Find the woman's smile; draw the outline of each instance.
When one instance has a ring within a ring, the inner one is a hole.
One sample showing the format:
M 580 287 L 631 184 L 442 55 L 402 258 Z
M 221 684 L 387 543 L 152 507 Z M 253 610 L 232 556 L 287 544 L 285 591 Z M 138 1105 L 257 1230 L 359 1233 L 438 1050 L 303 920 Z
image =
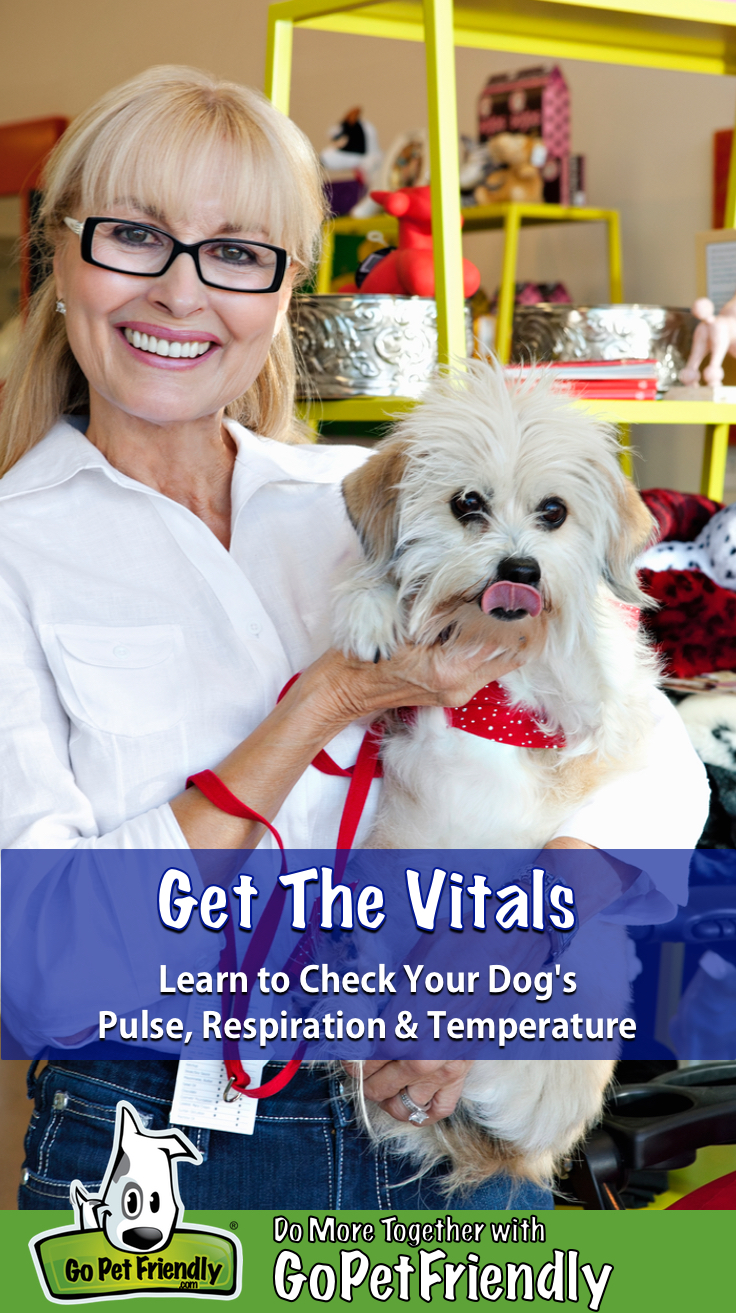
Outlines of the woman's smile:
M 191 369 L 203 362 L 205 357 L 211 358 L 221 346 L 220 340 L 208 333 L 179 331 L 152 324 L 136 321 L 115 326 L 127 346 L 143 364 L 160 368 Z

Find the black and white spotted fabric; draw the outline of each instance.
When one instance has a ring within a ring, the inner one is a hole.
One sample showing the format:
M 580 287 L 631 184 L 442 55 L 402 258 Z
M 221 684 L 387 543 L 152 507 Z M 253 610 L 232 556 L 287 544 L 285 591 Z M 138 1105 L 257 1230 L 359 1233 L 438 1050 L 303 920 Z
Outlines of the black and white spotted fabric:
M 736 590 L 736 503 L 726 507 L 714 515 L 692 542 L 666 541 L 648 549 L 637 560 L 637 569 L 644 568 L 654 571 L 673 570 L 699 570 L 723 588 Z

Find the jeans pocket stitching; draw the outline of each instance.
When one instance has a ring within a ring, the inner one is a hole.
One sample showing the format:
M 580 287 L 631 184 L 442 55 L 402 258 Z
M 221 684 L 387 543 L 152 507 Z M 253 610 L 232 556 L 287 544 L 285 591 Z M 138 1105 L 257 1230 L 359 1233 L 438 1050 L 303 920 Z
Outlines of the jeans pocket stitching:
M 73 1068 L 62 1068 L 50 1064 L 45 1071 L 56 1071 L 61 1077 L 73 1076 L 79 1081 L 89 1082 L 104 1088 L 118 1091 L 142 1102 L 155 1103 L 168 1108 L 171 1104 L 171 1098 L 160 1097 L 147 1093 L 143 1093 L 125 1086 L 80 1072 Z
M 69 1196 L 71 1181 L 43 1177 L 29 1170 L 27 1178 L 24 1182 L 24 1187 L 38 1194 L 45 1194 L 55 1198 Z M 86 1189 L 98 1189 L 102 1181 L 91 1181 L 86 1183 Z M 42 1190 L 42 1186 L 47 1188 Z M 71 1209 L 71 1199 L 69 1205 Z
M 323 1124 L 323 1133 L 324 1137 L 328 1171 L 328 1197 L 329 1201 L 328 1208 L 334 1208 L 339 1207 L 339 1203 L 333 1203 L 334 1193 L 334 1184 L 333 1163 L 332 1159 L 333 1153 L 333 1138 L 327 1126 Z
M 329 1125 L 330 1119 L 328 1115 L 320 1116 L 316 1116 L 279 1115 L 262 1113 L 258 1115 L 258 1120 L 261 1124 L 273 1122 L 304 1122 L 321 1125 Z
M 64 1111 L 69 1115 L 82 1118 L 89 1120 L 98 1122 L 107 1126 L 114 1127 L 116 1116 L 115 1110 L 110 1111 L 100 1107 L 99 1111 L 100 1115 L 96 1113 L 86 1111 L 83 1106 L 79 1106 L 81 1101 L 70 1099 Z M 89 1105 L 95 1107 L 98 1105 Z
M 39 1174 L 44 1174 L 47 1169 L 48 1158 L 62 1123 L 63 1117 L 55 1112 L 52 1112 L 48 1127 L 39 1146 L 38 1161 Z
M 56 1187 L 63 1193 L 68 1193 L 71 1183 L 71 1179 L 60 1179 L 52 1177 L 44 1176 L 29 1170 L 28 1173 L 28 1180 L 50 1187 Z M 97 1187 L 101 1182 L 101 1177 L 99 1181 L 93 1181 L 88 1183 L 89 1187 Z
M 23 1142 L 24 1154 L 27 1160 L 29 1153 L 33 1137 L 35 1133 L 40 1114 L 35 1108 L 31 1115 L 30 1121 L 24 1136 Z
M 377 1206 L 380 1210 L 383 1206 L 383 1203 L 381 1195 L 380 1174 L 379 1170 L 380 1166 L 379 1154 L 377 1150 L 374 1150 L 373 1154 L 375 1182 L 376 1186 Z
M 385 1193 L 385 1202 L 384 1207 L 391 1208 L 391 1190 L 388 1166 L 388 1156 L 387 1149 L 384 1147 L 382 1158 L 384 1171 Z

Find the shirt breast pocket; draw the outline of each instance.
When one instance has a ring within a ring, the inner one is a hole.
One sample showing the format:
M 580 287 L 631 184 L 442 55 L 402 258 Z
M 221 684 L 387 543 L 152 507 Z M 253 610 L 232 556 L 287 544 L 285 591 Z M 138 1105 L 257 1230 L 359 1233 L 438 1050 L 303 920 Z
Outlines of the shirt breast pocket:
M 117 627 L 65 624 L 43 627 L 41 638 L 62 699 L 72 718 L 112 735 L 137 736 L 170 730 L 180 722 L 185 713 L 188 692 L 184 636 L 178 625 Z

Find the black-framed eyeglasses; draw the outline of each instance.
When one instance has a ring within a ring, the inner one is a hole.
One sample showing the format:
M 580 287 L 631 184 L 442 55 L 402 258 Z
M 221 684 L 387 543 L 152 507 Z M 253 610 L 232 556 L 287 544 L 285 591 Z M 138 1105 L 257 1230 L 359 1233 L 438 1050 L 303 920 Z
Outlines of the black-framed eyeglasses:
M 266 293 L 279 291 L 291 259 L 284 249 L 266 243 L 221 237 L 188 244 L 153 226 L 128 220 L 100 217 L 88 217 L 82 223 L 68 216 L 63 222 L 81 239 L 81 256 L 87 263 L 112 271 L 142 277 L 158 277 L 165 273 L 181 253 L 188 254 L 193 260 L 200 280 L 208 286 L 235 292 Z

